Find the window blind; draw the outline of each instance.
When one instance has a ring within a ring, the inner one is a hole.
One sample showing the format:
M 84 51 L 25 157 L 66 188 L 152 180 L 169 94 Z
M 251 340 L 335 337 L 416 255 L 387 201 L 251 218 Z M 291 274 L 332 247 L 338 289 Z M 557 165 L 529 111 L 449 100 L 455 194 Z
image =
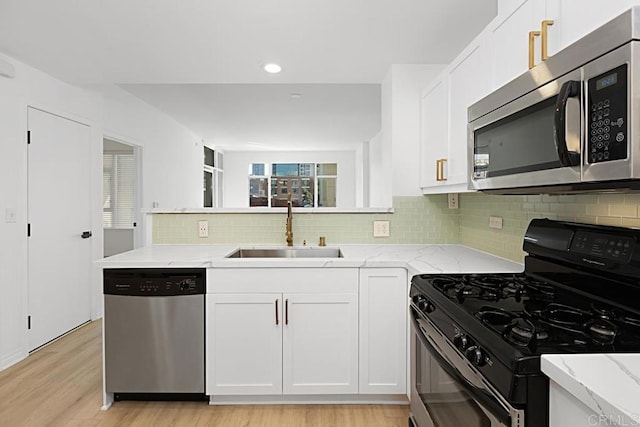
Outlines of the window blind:
M 135 169 L 134 158 L 133 154 L 115 154 L 105 153 L 103 156 L 103 228 L 132 229 L 135 218 L 135 196 L 134 189 Z

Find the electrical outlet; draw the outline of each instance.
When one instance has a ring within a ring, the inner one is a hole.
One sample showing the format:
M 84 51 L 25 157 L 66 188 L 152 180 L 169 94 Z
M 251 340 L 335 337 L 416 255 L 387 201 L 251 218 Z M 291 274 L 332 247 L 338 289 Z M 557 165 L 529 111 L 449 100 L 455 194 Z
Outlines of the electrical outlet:
M 458 209 L 459 205 L 459 197 L 457 193 L 452 193 L 448 194 L 448 208 L 451 209 Z
M 209 236 L 209 223 L 207 220 L 203 220 L 198 222 L 198 234 L 200 238 L 205 238 Z
M 373 236 L 376 237 L 389 237 L 390 235 L 390 221 L 374 221 L 373 224 Z
M 502 229 L 503 227 L 503 219 L 504 218 L 491 216 L 489 219 L 489 227 L 491 228 L 498 229 Z

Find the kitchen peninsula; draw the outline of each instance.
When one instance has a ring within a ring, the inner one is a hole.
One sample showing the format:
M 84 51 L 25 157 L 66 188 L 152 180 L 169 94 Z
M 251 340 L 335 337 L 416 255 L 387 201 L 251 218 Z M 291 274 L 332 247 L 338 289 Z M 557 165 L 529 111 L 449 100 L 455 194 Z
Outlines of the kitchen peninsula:
M 206 392 L 212 404 L 259 402 L 407 402 L 408 386 L 407 350 L 408 346 L 408 288 L 410 279 L 414 274 L 437 273 L 521 272 L 522 265 L 460 245 L 378 245 L 344 244 L 339 246 L 342 258 L 225 258 L 239 248 L 274 248 L 273 245 L 178 245 L 153 245 L 97 261 L 102 269 L 176 269 L 197 268 L 206 269 Z M 231 321 L 238 318 L 231 309 L 246 307 L 249 300 L 253 307 L 263 305 L 270 318 L 261 323 L 258 316 L 244 329 Z M 234 369 L 238 354 L 251 360 L 252 371 L 267 387 L 253 387 L 249 378 L 242 378 L 247 369 Z M 314 345 L 334 346 L 318 360 L 303 351 Z M 258 329 L 260 339 L 269 333 L 277 343 L 267 342 L 264 349 L 258 348 L 258 337 L 250 334 Z M 325 339 L 317 327 L 319 314 L 323 319 L 322 331 L 332 330 L 331 339 Z M 104 393 L 104 409 L 113 403 L 113 393 Z M 216 374 L 216 367 L 224 366 L 225 379 Z M 295 247 L 302 251 L 315 251 L 318 247 Z M 313 365 L 320 366 L 311 373 L 304 367 Z M 288 367 L 287 362 L 293 357 L 298 365 Z M 275 346 L 278 354 L 268 353 Z M 105 312 L 105 324 L 110 313 Z M 266 361 L 273 362 L 270 369 Z

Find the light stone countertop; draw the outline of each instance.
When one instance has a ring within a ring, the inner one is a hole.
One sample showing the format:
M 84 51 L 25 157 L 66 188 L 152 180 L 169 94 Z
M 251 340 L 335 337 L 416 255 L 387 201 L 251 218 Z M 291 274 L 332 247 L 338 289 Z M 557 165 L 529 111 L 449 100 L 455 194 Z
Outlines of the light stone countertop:
M 167 245 L 153 245 L 95 261 L 100 268 L 122 268 L 141 267 L 148 268 L 179 267 L 256 268 L 367 267 L 402 267 L 408 269 L 409 275 L 422 274 L 459 273 L 521 272 L 524 268 L 521 264 L 461 245 L 417 245 L 385 244 L 379 245 L 351 244 L 330 245 L 326 247 L 340 247 L 344 258 L 300 258 L 290 259 L 258 258 L 228 259 L 224 257 L 238 248 L 279 248 L 283 246 L 271 245 L 216 244 L 210 245 L 165 244 Z M 312 250 L 317 247 L 306 246 L 304 250 Z
M 605 423 L 600 425 L 620 425 L 625 426 L 640 425 L 640 354 L 560 354 L 556 355 L 541 355 L 541 370 L 551 379 L 592 410 L 602 420 L 615 420 L 614 424 Z

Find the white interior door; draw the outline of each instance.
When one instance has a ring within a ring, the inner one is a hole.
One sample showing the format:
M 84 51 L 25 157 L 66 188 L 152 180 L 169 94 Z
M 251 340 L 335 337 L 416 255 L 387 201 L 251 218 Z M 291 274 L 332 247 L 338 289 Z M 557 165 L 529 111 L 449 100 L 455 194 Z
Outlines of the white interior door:
M 28 239 L 28 313 L 30 317 L 29 350 L 33 350 L 90 319 L 90 285 L 91 239 L 82 236 L 84 232 L 90 232 L 90 175 L 89 171 L 91 131 L 89 126 L 29 107 L 28 118 L 30 141 L 28 148 L 28 222 L 31 230 Z

